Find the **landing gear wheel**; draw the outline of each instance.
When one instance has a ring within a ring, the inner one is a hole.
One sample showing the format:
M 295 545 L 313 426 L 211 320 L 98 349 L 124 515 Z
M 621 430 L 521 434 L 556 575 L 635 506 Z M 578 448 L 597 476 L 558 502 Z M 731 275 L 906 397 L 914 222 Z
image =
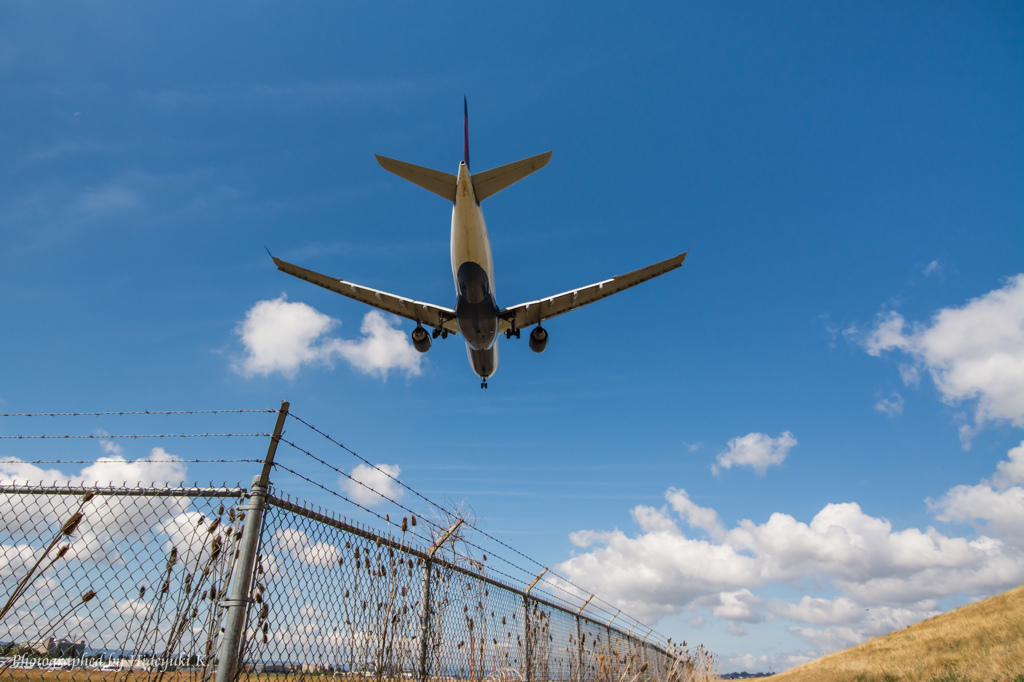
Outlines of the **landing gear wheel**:
M 481 389 L 487 389 L 488 386 L 487 381 L 488 380 L 484 379 L 483 380 L 481 383 Z

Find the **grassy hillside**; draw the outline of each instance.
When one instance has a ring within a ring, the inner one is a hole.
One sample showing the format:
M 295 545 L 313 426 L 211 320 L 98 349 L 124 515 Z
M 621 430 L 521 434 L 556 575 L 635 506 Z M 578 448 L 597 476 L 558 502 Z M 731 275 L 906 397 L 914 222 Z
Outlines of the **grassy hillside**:
M 775 682 L 890 682 L 905 681 L 926 682 L 995 681 L 1024 682 L 1024 585 L 980 602 L 968 605 L 884 636 L 872 639 L 856 647 L 821 658 L 771 678 Z

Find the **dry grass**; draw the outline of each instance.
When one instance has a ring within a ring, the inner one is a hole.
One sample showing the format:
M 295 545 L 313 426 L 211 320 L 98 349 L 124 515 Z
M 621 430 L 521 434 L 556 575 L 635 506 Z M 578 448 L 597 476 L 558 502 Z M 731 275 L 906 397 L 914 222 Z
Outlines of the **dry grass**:
M 983 601 L 965 606 L 882 637 L 874 638 L 856 647 L 815 660 L 774 677 L 779 682 L 926 682 L 997 681 L 1024 682 L 1024 585 Z

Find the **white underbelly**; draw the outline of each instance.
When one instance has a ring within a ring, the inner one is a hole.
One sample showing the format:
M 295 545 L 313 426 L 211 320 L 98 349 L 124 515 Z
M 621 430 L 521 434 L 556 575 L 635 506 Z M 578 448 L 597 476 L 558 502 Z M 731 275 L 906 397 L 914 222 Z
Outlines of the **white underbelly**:
M 453 279 L 458 287 L 456 274 L 460 266 L 467 261 L 478 264 L 486 271 L 492 295 L 495 291 L 493 260 L 486 226 L 481 209 L 473 200 L 465 202 L 457 202 L 453 209 L 451 233 L 451 255 Z

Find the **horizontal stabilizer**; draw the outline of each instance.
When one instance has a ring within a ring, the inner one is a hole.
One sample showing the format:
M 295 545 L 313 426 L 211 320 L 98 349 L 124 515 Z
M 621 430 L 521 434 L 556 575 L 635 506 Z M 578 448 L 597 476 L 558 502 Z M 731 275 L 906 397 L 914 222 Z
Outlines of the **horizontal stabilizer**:
M 545 153 L 472 175 L 473 186 L 477 201 L 480 202 L 502 190 L 545 166 L 551 158 L 552 152 Z
M 454 203 L 456 194 L 457 179 L 455 175 L 380 156 L 375 155 L 379 163 L 384 169 L 434 193 Z

